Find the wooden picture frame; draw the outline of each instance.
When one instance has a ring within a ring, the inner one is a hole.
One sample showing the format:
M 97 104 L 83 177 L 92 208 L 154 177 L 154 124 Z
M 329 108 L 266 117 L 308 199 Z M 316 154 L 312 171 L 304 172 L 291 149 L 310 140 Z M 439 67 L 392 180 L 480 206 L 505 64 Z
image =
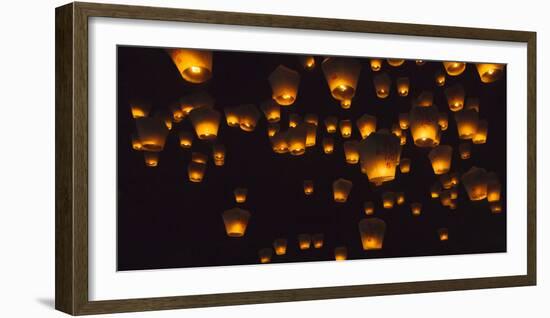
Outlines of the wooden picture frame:
M 56 233 L 55 307 L 59 310 L 74 315 L 156 310 L 323 299 L 447 291 L 536 285 L 536 33 L 530 32 L 378 22 L 226 12 L 206 11 L 74 2 L 56 9 Z M 528 117 L 527 148 L 528 178 L 527 199 L 527 275 L 382 284 L 298 289 L 166 297 L 139 299 L 120 299 L 101 301 L 90 301 L 88 295 L 89 278 L 88 273 L 88 21 L 89 17 L 108 17 L 126 19 L 139 19 L 282 28 L 406 35 L 415 36 L 519 42 L 527 44 L 528 82 L 527 93 Z

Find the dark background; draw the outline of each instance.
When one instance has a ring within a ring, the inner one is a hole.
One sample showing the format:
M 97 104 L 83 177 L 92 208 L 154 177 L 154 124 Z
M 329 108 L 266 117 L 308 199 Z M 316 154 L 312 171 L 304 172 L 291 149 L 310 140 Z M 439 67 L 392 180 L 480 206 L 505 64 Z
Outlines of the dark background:
M 295 262 L 333 260 L 333 248 L 344 244 L 348 249 L 348 259 L 502 252 L 506 251 L 506 206 L 501 214 L 491 214 L 487 201 L 470 202 L 463 186 L 459 185 L 458 209 L 451 211 L 429 196 L 429 188 L 436 179 L 427 156 L 430 148 L 417 148 L 408 134 L 407 144 L 403 148 L 402 157 L 412 158 L 411 172 L 404 175 L 397 171 L 396 180 L 375 188 L 360 171 L 359 165 L 345 164 L 340 132 L 335 133 L 335 152 L 331 155 L 324 154 L 321 147 L 322 137 L 327 135 L 323 119 L 331 114 L 354 122 L 353 139 L 361 139 L 354 121 L 365 113 L 377 116 L 377 128 L 391 128 L 399 113 L 409 111 L 411 98 L 423 90 L 433 90 L 435 104 L 449 115 L 449 127 L 443 134 L 441 143 L 454 146 L 451 171 L 464 172 L 474 165 L 497 173 L 503 185 L 501 202 L 505 203 L 506 183 L 506 77 L 492 84 L 481 84 L 474 64 L 468 64 L 465 72 L 457 77 L 447 76 L 445 87 L 436 87 L 434 78 L 435 70 L 442 68 L 441 62 L 428 62 L 421 67 L 410 61 L 395 69 L 384 62 L 382 70 L 392 77 L 392 92 L 387 99 L 376 99 L 368 58 L 360 59 L 362 68 L 352 108 L 345 111 L 331 96 L 320 66 L 323 57 L 316 57 L 316 67 L 311 71 L 303 70 L 297 55 L 221 51 L 213 53 L 213 77 L 204 84 L 190 84 L 183 80 L 164 49 L 120 46 L 118 50 L 118 148 L 117 152 L 118 182 L 118 270 L 130 270 L 246 264 L 258 264 L 258 249 L 272 246 L 273 240 L 280 237 L 288 238 L 287 255 L 273 257 L 272 262 Z M 135 99 L 145 99 L 153 104 L 152 112 L 164 111 L 181 97 L 198 90 L 206 90 L 216 99 L 215 108 L 223 114 L 223 108 L 248 103 L 257 104 L 272 96 L 267 77 L 280 63 L 300 72 L 301 80 L 296 102 L 291 107 L 282 107 L 281 127 L 288 125 L 288 113 L 316 113 L 320 118 L 316 145 L 301 156 L 280 155 L 273 153 L 266 131 L 266 121 L 264 115 L 253 133 L 227 127 L 223 115 L 217 140 L 226 146 L 226 159 L 224 167 L 215 167 L 211 155 L 211 145 L 194 138 L 193 150 L 210 155 L 203 183 L 188 182 L 187 167 L 192 151 L 180 149 L 177 134 L 178 129 L 193 130 L 188 118 L 173 127 L 157 168 L 146 168 L 142 152 L 132 150 L 130 136 L 136 130 L 128 101 Z M 453 116 L 446 103 L 444 88 L 458 81 L 465 85 L 466 95 L 480 98 L 480 117 L 490 122 L 487 144 L 472 146 L 472 159 L 459 159 L 457 131 Z M 363 252 L 357 225 L 364 216 L 363 203 L 370 200 L 376 203 L 375 216 L 384 219 L 387 225 L 383 250 Z M 245 236 L 241 238 L 227 238 L 221 216 L 222 212 L 236 206 L 232 191 L 237 187 L 248 187 L 248 200 L 239 206 L 250 211 L 252 215 Z M 341 177 L 353 181 L 353 188 L 346 204 L 335 204 L 332 195 L 332 181 Z M 297 235 L 301 233 L 324 233 L 325 241 L 322 249 L 298 250 Z M 387 190 L 405 192 L 406 203 L 389 210 L 382 209 L 380 195 Z M 411 84 L 409 97 L 398 97 L 395 88 L 395 78 L 409 76 Z M 315 191 L 310 197 L 303 194 L 303 179 L 314 179 Z M 409 204 L 415 201 L 423 202 L 422 216 L 412 217 Z M 437 233 L 439 227 L 449 228 L 450 241 L 440 243 Z

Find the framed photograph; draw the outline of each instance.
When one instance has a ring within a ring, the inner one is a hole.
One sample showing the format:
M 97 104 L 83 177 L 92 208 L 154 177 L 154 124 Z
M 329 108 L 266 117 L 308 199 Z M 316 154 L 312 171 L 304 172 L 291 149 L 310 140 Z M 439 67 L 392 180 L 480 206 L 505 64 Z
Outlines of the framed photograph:
M 71 3 L 56 9 L 56 309 L 74 315 L 170 309 L 536 285 L 536 34 L 532 32 L 452 27 L 84 3 Z

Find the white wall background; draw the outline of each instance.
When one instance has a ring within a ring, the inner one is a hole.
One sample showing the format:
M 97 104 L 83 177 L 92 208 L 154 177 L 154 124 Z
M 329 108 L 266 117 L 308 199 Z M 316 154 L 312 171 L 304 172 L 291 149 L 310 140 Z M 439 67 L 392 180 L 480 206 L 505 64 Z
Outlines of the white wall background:
M 54 280 L 54 9 L 64 1 L 42 0 L 38 1 L 12 1 L 4 3 L 0 12 L 0 38 L 2 45 L 0 54 L 0 203 L 0 317 L 60 317 L 64 315 L 53 310 Z M 337 1 L 275 0 L 243 0 L 221 1 L 209 0 L 163 1 L 159 0 L 117 1 L 103 0 L 107 2 L 189 8 L 386 21 L 538 31 L 538 163 L 538 234 L 538 287 L 532 287 L 393 296 L 241 306 L 130 314 L 123 315 L 133 317 L 255 317 L 259 315 L 263 317 L 314 315 L 318 317 L 332 317 L 343 314 L 394 317 L 405 315 L 415 317 L 509 317 L 528 316 L 533 318 L 550 316 L 550 275 L 548 268 L 550 236 L 545 231 L 549 219 L 545 212 L 550 208 L 550 202 L 544 192 L 547 188 L 549 173 L 544 164 L 549 160 L 550 148 L 543 138 L 549 135 L 550 129 L 544 122 L 550 119 L 549 110 L 544 107 L 549 101 L 544 89 L 549 85 L 550 66 L 544 59 L 549 56 L 550 26 L 544 2 L 531 0 L 489 3 L 481 1 L 461 0 L 455 4 L 438 1 L 416 1 L 398 0 L 383 2 L 341 0 Z

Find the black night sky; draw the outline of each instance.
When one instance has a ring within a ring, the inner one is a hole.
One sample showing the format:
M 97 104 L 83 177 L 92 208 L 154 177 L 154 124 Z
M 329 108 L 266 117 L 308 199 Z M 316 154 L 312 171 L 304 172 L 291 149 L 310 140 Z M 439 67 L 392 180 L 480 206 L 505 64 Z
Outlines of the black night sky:
M 323 57 L 316 56 L 316 67 L 309 71 L 303 68 L 297 55 L 221 51 L 213 53 L 213 77 L 204 84 L 192 84 L 185 81 L 165 50 L 158 48 L 118 47 L 118 124 L 117 133 L 118 201 L 117 246 L 118 270 L 131 270 L 252 264 L 258 264 L 258 249 L 272 246 L 274 238 L 288 239 L 287 255 L 272 257 L 272 263 L 316 261 L 333 261 L 335 246 L 347 246 L 349 259 L 506 252 L 506 206 L 500 214 L 492 214 L 487 201 L 470 201 L 463 185 L 459 185 L 458 209 L 451 210 L 429 196 L 429 188 L 437 180 L 427 155 L 431 148 L 416 148 L 408 130 L 408 139 L 401 156 L 412 159 L 410 174 L 401 174 L 397 167 L 396 179 L 379 187 L 369 184 L 367 176 L 361 173 L 358 165 L 346 164 L 342 147 L 344 141 L 339 132 L 330 135 L 335 138 L 335 152 L 329 156 L 322 151 L 321 138 L 328 135 L 322 120 L 331 115 L 354 122 L 352 139 L 361 140 L 354 120 L 366 113 L 377 117 L 377 128 L 390 128 L 398 120 L 398 114 L 410 110 L 412 98 L 424 90 L 434 91 L 434 104 L 449 116 L 449 128 L 443 132 L 441 143 L 453 146 L 452 172 L 465 173 L 472 165 L 496 172 L 501 180 L 503 204 L 506 196 L 506 76 L 491 84 L 481 83 L 474 64 L 468 64 L 464 73 L 457 77 L 447 76 L 444 88 L 435 86 L 434 73 L 443 68 L 441 62 L 428 62 L 420 67 L 412 59 L 399 67 L 391 67 L 385 61 L 381 69 L 392 77 L 392 93 L 387 99 L 376 98 L 369 58 L 361 58 L 361 72 L 351 109 L 345 110 L 331 95 L 320 65 Z M 141 99 L 152 103 L 152 112 L 167 111 L 180 97 L 205 89 L 215 100 L 215 108 L 223 114 L 223 108 L 247 104 L 258 105 L 272 96 L 267 77 L 280 63 L 301 73 L 297 101 L 291 107 L 281 107 L 281 127 L 288 126 L 288 113 L 316 113 L 319 117 L 317 144 L 300 157 L 274 153 L 266 132 L 267 122 L 263 114 L 254 133 L 228 127 L 222 114 L 218 139 L 226 148 L 225 166 L 214 167 L 210 143 L 194 138 L 192 150 L 180 148 L 177 133 L 180 129 L 194 131 L 188 118 L 173 126 L 156 168 L 145 167 L 142 152 L 131 149 L 131 135 L 137 130 L 130 111 L 130 100 Z M 489 122 L 488 143 L 472 146 L 472 157 L 461 161 L 458 151 L 459 140 L 453 114 L 447 106 L 444 89 L 456 82 L 462 83 L 468 96 L 478 97 L 480 101 L 479 117 Z M 357 223 L 366 216 L 362 207 L 365 201 L 375 201 L 375 216 L 384 220 L 387 225 L 382 251 L 363 251 Z M 251 212 L 251 217 L 244 238 L 227 237 L 221 213 L 238 205 Z M 202 183 L 190 183 L 186 171 L 193 150 L 209 155 L 205 177 Z M 335 203 L 332 196 L 332 182 L 339 178 L 351 179 L 353 187 L 346 204 Z M 324 246 L 320 249 L 299 250 L 297 240 L 299 233 L 324 233 Z M 406 203 L 389 210 L 382 209 L 381 194 L 387 190 L 405 193 Z M 395 78 L 409 76 L 411 86 L 408 98 L 396 95 Z M 248 198 L 245 204 L 235 204 L 233 191 L 236 187 L 248 187 Z M 310 196 L 304 196 L 303 183 L 307 178 L 315 181 L 315 193 Z M 412 216 L 410 202 L 421 202 L 423 207 L 421 216 Z M 440 242 L 436 229 L 449 228 L 449 241 Z

